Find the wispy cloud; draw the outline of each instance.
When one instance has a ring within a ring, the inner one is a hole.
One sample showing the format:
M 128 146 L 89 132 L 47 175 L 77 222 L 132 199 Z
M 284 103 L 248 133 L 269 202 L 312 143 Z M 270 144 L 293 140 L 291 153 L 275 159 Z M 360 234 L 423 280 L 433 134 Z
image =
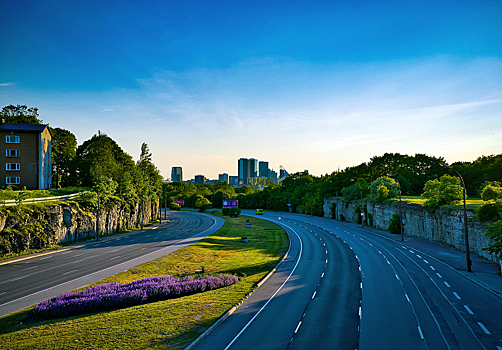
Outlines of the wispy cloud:
M 0 86 L 3 87 L 14 85 L 15 84 L 11 82 L 7 82 L 5 83 L 0 83 Z

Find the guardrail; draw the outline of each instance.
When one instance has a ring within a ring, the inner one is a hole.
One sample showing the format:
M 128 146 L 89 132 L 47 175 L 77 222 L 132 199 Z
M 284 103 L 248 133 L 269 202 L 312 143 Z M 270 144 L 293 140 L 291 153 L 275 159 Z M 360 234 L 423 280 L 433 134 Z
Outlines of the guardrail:
M 32 198 L 28 198 L 20 200 L 21 204 L 35 203 L 50 201 L 64 200 L 68 200 L 78 196 L 86 192 L 79 192 L 81 193 L 77 193 L 61 196 L 50 197 Z M 12 206 L 17 205 L 19 204 L 19 200 L 15 199 L 11 200 L 0 200 L 0 205 L 5 206 Z

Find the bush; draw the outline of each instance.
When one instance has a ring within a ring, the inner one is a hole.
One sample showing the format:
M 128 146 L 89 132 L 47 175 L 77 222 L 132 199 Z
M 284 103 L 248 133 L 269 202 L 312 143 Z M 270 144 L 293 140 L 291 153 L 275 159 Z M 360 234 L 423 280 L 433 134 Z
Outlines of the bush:
M 460 178 L 447 175 L 443 175 L 439 180 L 437 179 L 427 181 L 424 187 L 424 191 L 422 197 L 427 199 L 423 202 L 423 206 L 427 207 L 430 211 L 434 211 L 438 206 L 455 204 L 457 202 L 461 201 L 463 197 L 463 187 L 460 185 Z
M 331 203 L 330 208 L 329 206 L 330 211 L 330 215 L 331 219 L 336 219 L 336 212 L 335 214 L 336 209 L 336 205 L 335 203 Z
M 340 222 L 341 221 L 345 221 L 345 218 L 343 214 L 340 214 L 339 217 Z
M 229 216 L 230 214 L 230 208 L 223 208 L 222 210 L 222 214 L 225 216 Z
M 400 234 L 400 218 L 398 214 L 397 213 L 393 213 L 388 227 L 388 231 L 394 234 Z
M 238 217 L 240 215 L 241 211 L 241 209 L 236 207 L 231 207 L 233 208 L 230 208 L 229 216 L 232 217 Z
M 477 216 L 477 220 L 481 222 L 491 222 L 499 220 L 502 218 L 502 201 L 489 200 L 485 202 L 480 206 L 476 209 Z
M 491 244 L 484 248 L 481 249 L 487 251 L 490 253 L 495 254 L 500 258 L 502 258 L 502 220 L 499 220 L 487 226 L 487 229 L 484 236 L 494 239 L 495 243 Z

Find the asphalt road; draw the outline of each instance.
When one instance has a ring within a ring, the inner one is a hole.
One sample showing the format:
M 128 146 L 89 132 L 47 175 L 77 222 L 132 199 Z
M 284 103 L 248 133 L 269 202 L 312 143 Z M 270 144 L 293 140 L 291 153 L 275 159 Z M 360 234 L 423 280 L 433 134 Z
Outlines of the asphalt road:
M 279 265 L 276 273 L 238 309 L 196 345 L 196 349 L 359 349 L 365 350 L 394 349 L 477 349 L 502 350 L 502 300 L 478 285 L 466 279 L 450 268 L 398 242 L 390 241 L 355 225 L 305 215 L 266 213 L 262 218 L 280 223 L 288 232 L 291 238 L 291 250 L 286 260 Z
M 168 254 L 200 239 L 214 232 L 222 226 L 224 220 L 203 214 L 184 212 L 168 212 L 169 222 L 163 221 L 162 225 L 156 225 L 140 230 L 113 236 L 72 247 L 24 257 L 19 259 L 0 262 L 0 317 L 33 305 L 39 302 L 77 288 L 80 288 L 98 280 L 128 269 L 132 267 Z

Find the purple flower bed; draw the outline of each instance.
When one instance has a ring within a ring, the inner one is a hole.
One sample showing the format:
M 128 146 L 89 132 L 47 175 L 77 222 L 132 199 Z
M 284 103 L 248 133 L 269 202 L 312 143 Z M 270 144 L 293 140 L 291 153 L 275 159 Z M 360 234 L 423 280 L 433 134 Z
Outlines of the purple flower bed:
M 238 277 L 231 275 L 224 275 L 220 276 L 203 276 L 196 278 L 192 276 L 181 278 L 177 278 L 170 276 L 153 277 L 137 280 L 131 283 L 121 284 L 117 282 L 93 287 L 80 292 L 66 293 L 38 304 L 37 306 L 30 311 L 30 316 L 45 317 L 64 317 L 91 312 L 98 309 L 104 309 L 135 305 L 149 301 L 173 298 L 194 294 L 231 285 L 238 282 Z

